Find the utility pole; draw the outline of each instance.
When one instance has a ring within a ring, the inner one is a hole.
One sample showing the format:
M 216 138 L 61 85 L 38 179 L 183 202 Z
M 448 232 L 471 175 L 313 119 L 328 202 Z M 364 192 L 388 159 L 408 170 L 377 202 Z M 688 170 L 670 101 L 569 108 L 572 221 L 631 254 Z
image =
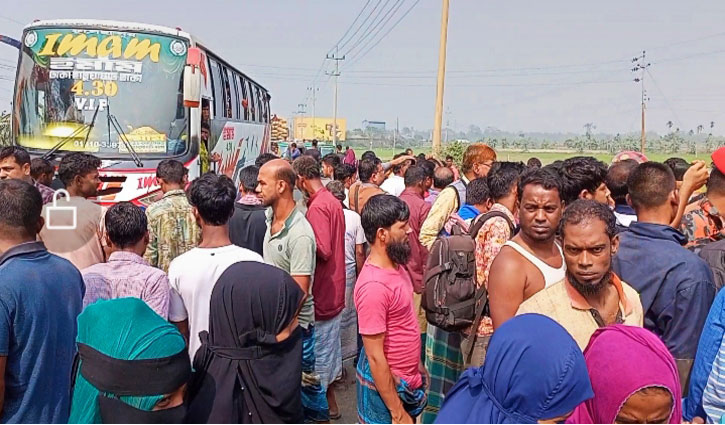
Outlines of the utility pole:
M 337 146 L 337 118 L 338 96 L 338 79 L 340 75 L 339 68 L 339 62 L 345 60 L 345 56 L 338 57 L 338 48 L 336 47 L 335 55 L 330 56 L 329 53 L 326 57 L 327 59 L 335 61 L 335 71 L 327 74 L 334 77 L 334 82 L 333 121 L 333 145 Z
M 639 72 L 639 76 L 634 78 L 634 82 L 639 82 L 641 85 L 641 152 L 645 154 L 646 142 L 645 117 L 646 103 L 649 99 L 646 92 L 644 84 L 644 78 L 646 69 L 652 64 L 645 62 L 646 52 L 642 50 L 642 54 L 632 59 L 632 63 L 637 64 L 630 70 L 635 73 Z
M 432 138 L 433 155 L 439 155 L 441 151 L 441 130 L 443 110 L 445 72 L 446 57 L 447 35 L 449 8 L 450 0 L 443 0 L 442 8 L 441 27 L 438 70 L 437 82 L 435 115 L 434 128 Z
M 294 131 L 295 138 L 299 138 L 301 141 L 304 137 L 303 136 L 304 130 L 302 126 L 298 125 L 298 123 L 295 123 L 294 128 L 295 126 L 295 133 Z M 297 109 L 296 114 L 299 118 L 303 117 L 306 112 L 306 110 L 307 104 L 303 103 L 299 103 L 298 106 L 298 111 Z M 296 136 L 299 131 L 299 137 Z
M 313 85 L 313 86 L 308 87 L 308 91 L 312 92 L 311 93 L 312 107 L 312 125 L 313 135 L 317 136 L 316 135 L 316 106 L 315 108 L 316 102 L 316 92 L 320 90 L 319 89 Z

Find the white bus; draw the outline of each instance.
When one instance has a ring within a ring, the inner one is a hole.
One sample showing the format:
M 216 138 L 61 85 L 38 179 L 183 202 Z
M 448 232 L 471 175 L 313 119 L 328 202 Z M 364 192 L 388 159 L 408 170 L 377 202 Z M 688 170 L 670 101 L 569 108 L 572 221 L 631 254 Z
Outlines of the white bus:
M 26 149 L 35 157 L 44 157 L 55 163 L 69 151 L 83 151 L 98 156 L 103 162 L 101 173 L 102 185 L 98 200 L 103 205 L 127 200 L 144 207 L 160 197 L 160 189 L 155 177 L 155 168 L 163 159 L 175 159 L 185 163 L 191 181 L 208 168 L 227 175 L 238 183 L 239 170 L 270 149 L 270 97 L 267 90 L 211 51 L 196 38 L 180 29 L 134 23 L 93 20 L 47 20 L 31 23 L 23 31 L 15 85 L 12 120 L 13 142 Z

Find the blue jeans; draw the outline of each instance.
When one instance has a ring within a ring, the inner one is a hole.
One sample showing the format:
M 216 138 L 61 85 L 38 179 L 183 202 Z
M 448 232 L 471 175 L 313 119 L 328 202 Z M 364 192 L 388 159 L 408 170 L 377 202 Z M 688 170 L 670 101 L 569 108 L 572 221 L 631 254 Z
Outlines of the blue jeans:
M 325 390 L 321 384 L 319 375 L 315 371 L 315 330 L 314 325 L 310 325 L 307 329 L 302 328 L 303 333 L 302 350 L 302 400 L 305 422 L 322 422 L 329 421 L 329 408 Z

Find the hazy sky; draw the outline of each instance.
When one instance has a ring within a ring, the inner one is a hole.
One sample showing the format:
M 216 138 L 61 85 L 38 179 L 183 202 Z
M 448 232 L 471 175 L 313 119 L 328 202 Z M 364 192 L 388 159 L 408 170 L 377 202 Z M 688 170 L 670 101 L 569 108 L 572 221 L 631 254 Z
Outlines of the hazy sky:
M 725 2 L 657 0 L 596 2 L 583 0 L 451 0 L 444 119 L 454 128 L 466 129 L 469 124 L 525 132 L 583 131 L 585 122 L 594 122 L 598 131 L 615 132 L 639 131 L 640 87 L 633 79 L 631 59 L 645 49 L 651 66 L 645 78 L 649 96 L 648 129 L 665 133 L 668 119 L 685 131 L 715 120 L 715 133 L 725 134 Z M 358 24 L 371 15 L 366 24 L 339 52 L 348 54 L 342 65 L 339 90 L 339 116 L 348 118 L 348 127 L 358 127 L 364 119 L 387 121 L 390 128 L 398 116 L 401 127 L 432 128 L 433 122 L 441 8 L 440 0 L 415 0 L 219 1 L 188 2 L 157 0 L 90 3 L 77 1 L 4 0 L 0 16 L 0 33 L 19 38 L 24 24 L 36 19 L 65 18 L 96 18 L 145 22 L 183 28 L 206 42 L 216 52 L 271 90 L 273 112 L 289 118 L 300 103 L 307 103 L 309 115 L 313 104 L 307 93 L 325 57 L 366 5 Z M 8 108 L 18 51 L 0 44 L 0 109 Z M 318 80 L 316 116 L 332 116 L 332 90 L 330 81 L 324 74 Z M 415 3 L 408 15 L 382 39 L 383 34 Z M 365 27 L 388 16 L 389 20 L 371 32 Z M 356 40 L 365 33 L 369 36 L 356 46 Z M 378 46 L 360 56 L 380 38 Z

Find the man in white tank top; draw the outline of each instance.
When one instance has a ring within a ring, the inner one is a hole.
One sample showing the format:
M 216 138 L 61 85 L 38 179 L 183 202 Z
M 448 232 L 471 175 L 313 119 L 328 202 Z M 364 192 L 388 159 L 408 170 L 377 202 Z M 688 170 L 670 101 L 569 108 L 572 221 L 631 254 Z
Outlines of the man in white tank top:
M 547 167 L 525 173 L 520 179 L 518 188 L 520 232 L 504 246 L 496 257 L 491 267 L 488 283 L 491 316 L 495 330 L 507 320 L 514 317 L 521 303 L 546 287 L 562 280 L 565 276 L 566 267 L 561 248 L 556 242 L 556 232 L 563 210 L 563 204 L 560 194 L 560 182 L 558 176 Z

